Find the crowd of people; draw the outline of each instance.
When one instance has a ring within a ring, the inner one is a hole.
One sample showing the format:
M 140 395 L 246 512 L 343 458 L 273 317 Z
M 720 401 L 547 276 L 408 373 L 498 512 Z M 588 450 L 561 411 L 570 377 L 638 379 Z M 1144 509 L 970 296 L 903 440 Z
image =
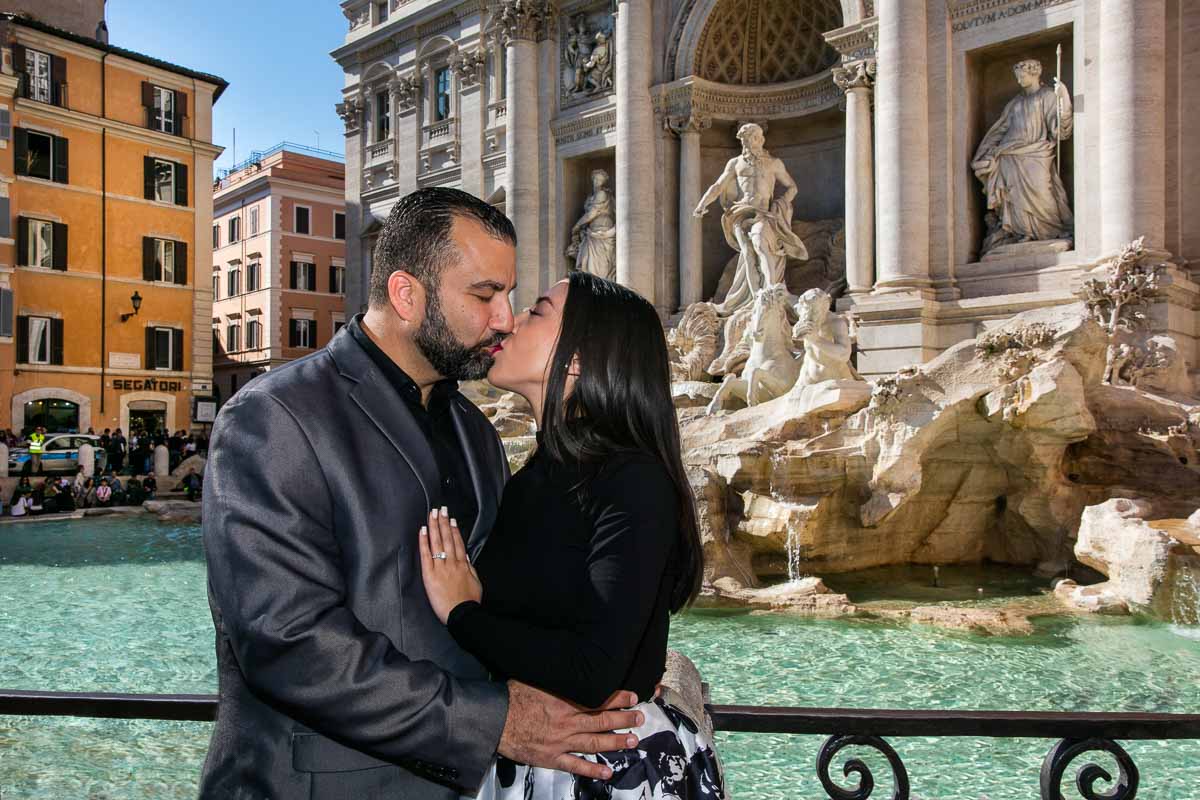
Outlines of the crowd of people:
M 29 458 L 22 463 L 19 482 L 8 498 L 0 497 L 0 514 L 16 517 L 72 512 L 78 509 L 135 506 L 154 499 L 159 489 L 154 473 L 154 451 L 160 443 L 168 449 L 168 471 L 173 471 L 190 456 L 207 453 L 207 437 L 180 430 L 172 434 L 134 430 L 126 437 L 121 429 L 105 429 L 99 435 L 90 427 L 85 434 L 99 437 L 97 449 L 101 455 L 94 470 L 94 477 L 87 476 L 82 465 L 77 466 L 74 475 L 58 475 L 41 478 L 44 466 L 39 459 Z M 9 429 L 0 430 L 0 441 L 11 449 L 34 444 L 36 450 L 49 434 L 36 426 L 19 437 Z M 200 499 L 202 479 L 195 469 L 189 469 L 186 475 L 169 489 L 185 492 L 188 500 Z

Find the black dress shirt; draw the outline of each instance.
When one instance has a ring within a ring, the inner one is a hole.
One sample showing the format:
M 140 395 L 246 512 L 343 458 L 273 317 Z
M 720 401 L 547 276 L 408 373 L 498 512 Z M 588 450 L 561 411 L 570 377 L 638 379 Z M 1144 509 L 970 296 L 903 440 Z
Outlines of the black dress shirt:
M 464 539 L 469 536 L 478 515 L 478 504 L 469 470 L 451 412 L 451 401 L 459 386 L 456 381 L 447 379 L 438 382 L 431 389 L 427 407 L 422 401 L 420 388 L 396 363 L 373 342 L 361 326 L 362 314 L 357 314 L 347 326 L 349 333 L 371 358 L 406 405 L 425 435 L 438 467 L 440 484 L 432 499 L 435 506 L 445 505 L 457 524 Z
M 449 615 L 448 628 L 458 643 L 491 670 L 494 679 L 517 679 L 590 708 L 602 704 L 616 689 L 633 690 L 641 700 L 649 700 L 664 671 L 669 625 L 670 594 L 677 575 L 678 504 L 676 490 L 665 468 L 656 459 L 636 453 L 609 457 L 601 470 L 578 488 L 585 473 L 578 464 L 557 463 L 539 451 L 506 485 L 497 522 L 475 563 L 483 585 L 483 603 L 461 602 Z

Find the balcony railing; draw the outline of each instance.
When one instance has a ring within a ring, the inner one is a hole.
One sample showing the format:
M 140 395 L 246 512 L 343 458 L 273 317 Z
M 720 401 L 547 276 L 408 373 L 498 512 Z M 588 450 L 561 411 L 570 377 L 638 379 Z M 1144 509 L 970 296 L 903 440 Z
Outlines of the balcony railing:
M 387 162 L 392 159 L 393 149 L 393 139 L 389 138 L 379 142 L 367 146 L 367 165 L 372 166 Z
M 867 764 L 858 758 L 837 759 L 839 752 L 848 747 L 866 747 L 879 752 L 888 762 L 893 789 L 890 800 L 908 800 L 912 796 L 908 771 L 898 751 L 882 737 L 932 737 L 1035 738 L 1055 740 L 1045 756 L 1039 776 L 1030 776 L 1030 785 L 1039 784 L 1041 800 L 1063 800 L 1062 784 L 1073 761 L 1083 761 L 1074 778 L 1079 794 L 1090 800 L 1133 800 L 1137 795 L 1141 778 L 1137 766 L 1118 740 L 1200 740 L 1200 714 L 906 710 L 771 707 L 716 705 L 708 707 L 716 729 L 725 732 L 828 735 L 817 756 L 817 776 L 828 797 L 837 800 L 868 800 L 878 780 Z M 210 722 L 216 719 L 217 703 L 213 695 L 150 695 L 0 690 L 0 715 L 53 716 Z M 1116 777 L 1089 759 L 1103 752 L 1115 759 L 1119 770 Z M 857 786 L 841 786 L 830 773 L 836 761 L 846 779 L 856 776 Z

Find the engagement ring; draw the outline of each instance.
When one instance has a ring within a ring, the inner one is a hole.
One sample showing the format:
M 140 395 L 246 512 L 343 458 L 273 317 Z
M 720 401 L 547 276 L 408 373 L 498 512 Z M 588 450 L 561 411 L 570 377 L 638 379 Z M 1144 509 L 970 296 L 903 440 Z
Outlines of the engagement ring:
M 442 552 L 433 553 L 432 558 L 437 559 L 444 560 L 448 557 L 446 552 L 442 551 Z

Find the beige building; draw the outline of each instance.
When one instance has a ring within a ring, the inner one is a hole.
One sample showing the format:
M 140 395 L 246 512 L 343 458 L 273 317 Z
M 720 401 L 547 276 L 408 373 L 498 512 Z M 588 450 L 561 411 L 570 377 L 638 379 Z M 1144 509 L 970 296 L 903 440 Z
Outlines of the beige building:
M 324 346 L 344 322 L 345 240 L 344 168 L 339 155 L 284 142 L 237 165 L 214 185 L 214 198 L 212 294 L 214 298 L 212 316 L 215 355 L 214 380 L 218 397 L 225 400 L 254 376 Z
M 747 121 L 765 128 L 766 146 L 799 184 L 790 223 L 810 257 L 787 262 L 788 289 L 827 288 L 856 319 L 858 369 L 873 376 L 924 361 L 1021 310 L 1074 301 L 1083 274 L 1137 236 L 1173 266 L 1151 316 L 1155 330 L 1170 332 L 1195 370 L 1200 332 L 1200 150 L 1198 89 L 1185 78 L 1200 67 L 1200 14 L 1194 4 L 1151 0 L 495 0 L 343 1 L 349 32 L 333 56 L 346 72 L 339 112 L 346 124 L 349 306 L 363 304 L 374 233 L 397 197 L 425 185 L 457 186 L 503 206 L 518 228 L 519 303 L 526 303 L 574 265 L 567 253 L 596 169 L 608 171 L 615 198 L 615 277 L 651 298 L 666 319 L 693 302 L 721 298 L 737 262 L 721 225 L 721 204 L 700 220 L 691 215 L 702 193 L 741 150 L 734 133 Z M 974 163 L 977 149 L 1018 92 L 1014 64 L 1037 60 L 1046 88 L 1058 77 L 1067 87 L 1074 128 L 1057 146 L 1030 146 L 1052 162 L 1073 217 L 1067 234 L 988 249 L 994 218 Z

